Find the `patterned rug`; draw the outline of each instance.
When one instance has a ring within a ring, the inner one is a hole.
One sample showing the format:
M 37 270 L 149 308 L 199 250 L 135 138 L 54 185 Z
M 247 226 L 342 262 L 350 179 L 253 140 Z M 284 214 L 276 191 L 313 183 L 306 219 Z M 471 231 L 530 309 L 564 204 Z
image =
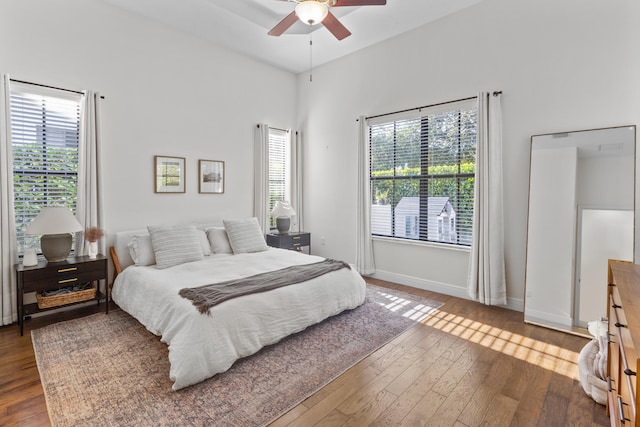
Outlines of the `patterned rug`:
M 32 331 L 34 349 L 51 421 L 54 426 L 136 425 L 173 426 L 203 425 L 222 426 L 261 426 L 272 422 L 355 364 L 429 315 L 443 304 L 368 284 L 366 302 L 359 307 L 328 319 L 234 364 L 230 370 L 193 386 L 177 391 L 171 389 L 167 346 L 124 311 L 116 310 L 107 315 L 101 313 L 48 326 Z

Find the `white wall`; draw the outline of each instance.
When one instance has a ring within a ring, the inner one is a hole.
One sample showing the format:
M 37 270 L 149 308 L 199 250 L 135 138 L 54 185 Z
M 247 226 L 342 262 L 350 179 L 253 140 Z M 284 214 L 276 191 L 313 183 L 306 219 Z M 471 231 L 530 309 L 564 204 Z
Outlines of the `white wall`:
M 294 127 L 296 114 L 295 102 L 296 76 L 246 58 L 123 11 L 97 0 L 3 0 L 0 15 L 0 73 L 9 73 L 12 78 L 77 90 L 89 89 L 98 91 L 105 96 L 102 109 L 104 150 L 104 184 L 107 228 L 109 232 L 140 227 L 150 224 L 184 221 L 209 222 L 231 217 L 251 216 L 253 212 L 253 138 L 255 125 L 263 121 L 282 128 Z M 153 155 L 186 156 L 186 194 L 153 194 Z M 197 177 L 197 159 L 225 160 L 225 193 L 221 195 L 198 194 Z
M 305 228 L 313 233 L 313 252 L 353 261 L 355 257 L 357 117 L 378 114 L 471 96 L 482 90 L 503 90 L 503 95 L 505 202 L 505 232 L 507 283 L 510 307 L 521 309 L 524 296 L 524 280 L 530 135 L 640 123 L 640 57 L 637 46 L 640 35 L 640 7 L 635 0 L 604 2 L 600 0 L 486 0 L 470 8 L 323 66 L 314 68 L 313 83 L 305 72 L 298 77 L 300 115 L 299 128 L 303 130 L 306 145 L 305 162 Z M 379 276 L 464 297 L 468 264 L 468 252 L 376 241 L 374 247 Z M 325 245 L 320 244 L 320 236 L 326 237 Z

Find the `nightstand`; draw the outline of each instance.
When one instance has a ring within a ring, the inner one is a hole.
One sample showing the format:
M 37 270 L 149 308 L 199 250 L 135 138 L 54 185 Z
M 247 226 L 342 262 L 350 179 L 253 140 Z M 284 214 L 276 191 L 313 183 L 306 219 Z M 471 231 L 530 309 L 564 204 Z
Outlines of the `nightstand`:
M 99 254 L 95 259 L 91 259 L 87 256 L 69 257 L 66 261 L 55 263 L 49 263 L 45 260 L 40 260 L 36 266 L 25 267 L 21 263 L 14 265 L 17 277 L 17 300 L 18 320 L 20 328 L 20 334 L 23 335 L 25 317 L 35 313 L 42 312 L 93 300 L 99 302 L 103 297 L 107 302 L 105 311 L 108 315 L 108 304 L 107 265 L 107 257 Z M 90 282 L 95 283 L 96 291 L 94 297 L 75 302 L 44 308 L 40 308 L 37 303 L 24 304 L 24 293 L 39 292 L 46 290 L 53 290 Z M 99 290 L 100 281 L 104 281 L 106 295 L 102 294 Z
M 267 245 L 273 247 L 285 249 L 295 250 L 303 252 L 304 247 L 308 248 L 308 253 L 310 254 L 310 232 L 290 232 L 281 234 L 277 233 L 270 233 L 266 235 Z

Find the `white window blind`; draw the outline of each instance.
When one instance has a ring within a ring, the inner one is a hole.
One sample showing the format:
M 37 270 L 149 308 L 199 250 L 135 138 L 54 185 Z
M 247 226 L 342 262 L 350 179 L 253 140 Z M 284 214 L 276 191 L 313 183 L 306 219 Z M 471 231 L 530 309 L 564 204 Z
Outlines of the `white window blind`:
M 444 104 L 435 107 L 383 116 L 368 120 L 369 129 L 372 203 L 371 218 L 373 235 L 415 240 L 429 241 L 469 246 L 471 242 L 477 123 L 477 108 L 475 99 Z
M 268 174 L 269 180 L 269 213 L 274 208 L 276 201 L 287 200 L 287 191 L 288 185 L 287 181 L 289 167 L 288 166 L 289 158 L 288 131 L 271 128 L 269 130 L 269 170 Z M 275 221 L 272 217 L 270 223 L 272 227 L 275 227 Z
M 68 206 L 75 214 L 77 187 L 77 175 L 80 116 L 80 94 L 12 82 L 10 101 L 15 203 L 18 251 L 22 253 L 24 248 L 36 248 L 39 252 L 39 236 L 26 236 L 25 231 L 27 226 L 44 206 Z

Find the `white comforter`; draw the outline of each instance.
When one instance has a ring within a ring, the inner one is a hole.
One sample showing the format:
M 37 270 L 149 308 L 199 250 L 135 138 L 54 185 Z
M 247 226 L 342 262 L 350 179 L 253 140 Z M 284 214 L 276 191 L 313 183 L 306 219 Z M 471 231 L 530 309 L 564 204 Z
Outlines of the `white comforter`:
M 363 303 L 365 295 L 365 282 L 354 269 L 342 269 L 299 284 L 232 299 L 212 308 L 210 316 L 200 314 L 190 301 L 177 295 L 180 289 L 245 277 L 294 265 L 322 261 L 320 257 L 305 255 L 293 251 L 271 248 L 264 252 L 234 255 L 213 255 L 202 261 L 188 263 L 165 269 L 158 269 L 154 267 L 130 266 L 117 276 L 112 291 L 113 300 L 125 311 L 137 319 L 151 332 L 161 337 L 162 341 L 169 345 L 170 375 L 175 390 L 197 383 L 218 373 L 226 371 L 238 359 L 253 354 L 263 347 L 345 310 L 354 308 Z

